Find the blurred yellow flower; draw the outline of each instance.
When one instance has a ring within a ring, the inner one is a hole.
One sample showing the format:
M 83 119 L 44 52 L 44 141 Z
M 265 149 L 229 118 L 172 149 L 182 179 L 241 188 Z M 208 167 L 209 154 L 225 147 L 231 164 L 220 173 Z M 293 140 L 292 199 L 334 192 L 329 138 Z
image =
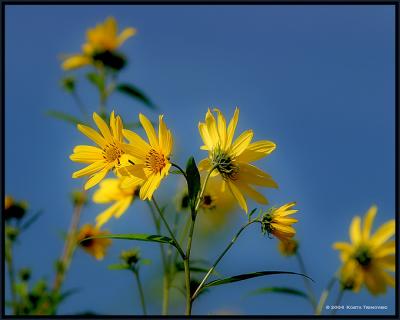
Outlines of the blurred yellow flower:
M 273 208 L 267 211 L 262 217 L 261 224 L 262 222 L 262 231 L 275 236 L 282 241 L 289 241 L 295 235 L 296 231 L 291 225 L 299 220 L 293 218 L 287 216 L 291 215 L 297 212 L 299 210 L 292 209 L 296 204 L 295 202 L 291 202 L 277 208 Z
M 296 254 L 298 247 L 298 241 L 294 239 L 290 239 L 290 240 L 279 241 L 278 245 L 278 249 L 282 256 L 291 256 L 295 254 Z
M 264 157 L 273 152 L 276 146 L 273 142 L 264 140 L 252 143 L 253 133 L 252 129 L 244 132 L 232 143 L 239 115 L 239 110 L 237 107 L 227 128 L 226 121 L 222 113 L 217 109 L 213 110 L 217 113 L 217 122 L 210 110 L 206 113 L 205 122 L 200 122 L 198 128 L 204 144 L 201 149 L 209 151 L 209 157 L 202 160 L 199 164 L 199 170 L 211 170 L 212 167 L 217 168 L 211 176 L 221 175 L 233 195 L 237 200 L 241 208 L 247 213 L 248 209 L 244 194 L 261 204 L 268 204 L 267 199 L 250 185 L 266 187 L 277 188 L 276 182 L 266 173 L 250 163 Z
M 226 187 L 221 177 L 217 176 L 209 179 L 206 186 L 199 208 L 200 212 L 199 220 L 200 228 L 212 228 L 216 229 L 226 223 L 229 215 L 231 213 L 236 209 L 236 200 Z M 190 209 L 187 190 L 185 187 L 185 191 L 178 196 L 178 206 L 180 210 L 185 210 Z M 204 184 L 205 174 L 202 173 L 201 180 Z
M 173 144 L 173 139 L 171 131 L 167 128 L 163 120 L 163 115 L 159 115 L 159 127 L 157 136 L 154 128 L 150 121 L 143 114 L 139 114 L 139 119 L 145 131 L 149 141 L 148 143 L 135 133 L 129 130 L 123 130 L 124 137 L 131 143 L 126 148 L 133 160 L 124 161 L 118 170 L 118 174 L 129 177 L 123 181 L 121 187 L 127 188 L 133 185 L 141 185 L 139 196 L 142 200 L 151 199 L 154 192 L 159 186 L 162 180 L 169 172 L 171 165 L 170 160 Z
M 128 188 L 121 188 L 121 183 L 125 178 L 110 178 L 104 180 L 100 183 L 99 188 L 93 195 L 93 201 L 96 203 L 107 203 L 114 202 L 110 207 L 101 213 L 96 217 L 96 226 L 99 228 L 105 223 L 112 217 L 119 218 L 128 208 L 136 196 L 138 195 L 140 187 L 139 185 L 133 185 Z
M 93 113 L 93 119 L 102 134 L 89 127 L 84 125 L 78 124 L 77 128 L 80 131 L 96 143 L 99 147 L 83 145 L 76 146 L 73 151 L 73 154 L 69 156 L 72 161 L 84 163 L 89 163 L 90 165 L 80 170 L 73 173 L 72 178 L 78 178 L 89 175 L 90 176 L 89 180 L 85 183 L 84 188 L 86 190 L 94 186 L 104 178 L 110 170 L 116 168 L 120 163 L 121 156 L 125 154 L 126 152 L 122 134 L 123 126 L 120 116 L 115 117 L 114 112 L 112 112 L 110 118 L 110 123 L 111 131 L 104 120 L 96 113 Z
M 343 264 L 340 271 L 340 278 L 343 286 L 347 289 L 351 289 L 355 292 L 358 292 L 364 283 L 371 294 L 375 295 L 385 293 L 387 285 L 395 287 L 395 277 L 386 271 L 395 272 L 395 241 L 390 239 L 395 233 L 395 219 L 390 220 L 379 227 L 377 231 L 371 236 L 372 225 L 377 212 L 377 206 L 372 206 L 365 215 L 362 227 L 361 226 L 362 221 L 360 216 L 355 216 L 352 221 L 350 226 L 349 233 L 351 242 L 337 242 L 333 244 L 333 248 L 340 251 L 340 258 Z
M 14 201 L 12 197 L 8 195 L 5 196 L 4 205 L 4 209 L 6 210 L 8 209 L 13 205 Z
M 116 20 L 112 17 L 108 17 L 102 24 L 97 24 L 96 27 L 88 29 L 86 34 L 87 42 L 82 45 L 82 53 L 70 55 L 63 62 L 61 67 L 65 70 L 69 70 L 79 68 L 93 63 L 93 54 L 109 51 L 114 51 L 120 47 L 127 39 L 135 35 L 136 29 L 130 27 L 125 29 L 118 35 L 118 28 Z
M 104 257 L 108 248 L 112 243 L 111 239 L 103 238 L 87 239 L 89 240 L 81 241 L 84 239 L 90 237 L 109 234 L 109 231 L 101 231 L 100 229 L 93 226 L 89 224 L 85 224 L 78 232 L 77 241 L 78 245 L 82 248 L 88 253 L 95 257 L 98 260 L 102 260 Z

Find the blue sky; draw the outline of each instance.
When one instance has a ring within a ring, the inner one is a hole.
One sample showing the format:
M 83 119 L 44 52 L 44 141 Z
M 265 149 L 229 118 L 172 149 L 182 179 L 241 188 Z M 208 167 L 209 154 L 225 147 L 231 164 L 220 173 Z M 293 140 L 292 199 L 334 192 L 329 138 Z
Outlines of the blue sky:
M 395 217 L 395 142 L 394 5 L 314 6 L 276 5 L 204 6 L 86 5 L 7 5 L 6 10 L 5 33 L 5 152 L 5 191 L 17 198 L 26 199 L 33 211 L 43 209 L 44 215 L 23 237 L 16 253 L 17 265 L 33 267 L 35 279 L 44 276 L 53 280 L 53 262 L 60 253 L 63 245 L 60 233 L 68 227 L 72 209 L 68 197 L 69 191 L 82 185 L 82 180 L 71 179 L 71 173 L 81 167 L 68 159 L 74 146 L 89 142 L 74 127 L 45 116 L 46 110 L 54 109 L 79 115 L 73 100 L 58 87 L 63 73 L 60 66 L 59 54 L 79 52 L 85 30 L 113 15 L 121 27 L 134 26 L 139 33 L 123 45 L 122 50 L 129 58 L 129 66 L 121 73 L 121 80 L 133 83 L 144 90 L 155 102 L 176 137 L 174 160 L 183 165 L 191 154 L 199 161 L 206 155 L 199 148 L 201 141 L 196 124 L 204 118 L 207 108 L 218 106 L 229 118 L 237 105 L 241 110 L 238 132 L 252 128 L 256 139 L 269 139 L 277 144 L 276 152 L 256 164 L 270 173 L 279 184 L 279 190 L 264 190 L 272 205 L 297 200 L 299 222 L 296 227 L 308 273 L 315 281 L 314 289 L 319 294 L 339 266 L 338 254 L 330 247 L 334 241 L 348 240 L 348 228 L 353 215 L 364 213 L 373 203 L 378 206 L 377 225 Z M 157 246 L 120 241 L 114 243 L 106 259 L 99 263 L 82 252 L 77 252 L 65 285 L 65 289 L 80 287 L 80 291 L 61 306 L 59 313 L 69 314 L 87 310 L 107 314 L 131 314 L 140 312 L 136 286 L 128 273 L 107 270 L 107 265 L 116 262 L 120 251 L 138 244 L 154 264 L 142 270 L 151 312 L 158 313 L 161 307 L 156 297 L 150 300 L 151 289 L 157 286 L 154 276 L 160 269 Z M 244 314 L 309 314 L 311 308 L 301 298 L 276 295 L 245 297 L 248 292 L 259 287 L 289 285 L 303 289 L 302 278 L 275 276 L 215 288 L 195 302 L 193 314 L 213 314 L 221 312 Z M 266 239 L 255 226 L 246 231 L 220 265 L 217 271 L 226 276 L 261 270 L 299 270 L 295 260 L 281 257 L 276 251 L 276 240 Z M 208 239 L 196 237 L 192 256 L 215 258 L 247 217 L 239 211 L 221 233 Z M 143 203 L 136 202 L 120 220 L 112 220 L 105 227 L 114 233 L 154 232 L 147 208 Z M 155 119 L 157 115 L 131 99 L 114 94 L 108 104 L 128 122 L 136 120 L 141 111 Z M 358 295 L 346 293 L 343 302 L 350 305 L 388 305 L 385 315 L 394 313 L 395 303 L 394 289 L 390 289 L 384 297 L 371 297 L 365 289 Z M 95 111 L 98 103 L 94 89 L 83 82 L 77 85 L 85 104 Z M 158 192 L 159 199 L 168 200 L 180 182 L 176 176 L 170 176 Z M 92 222 L 103 207 L 92 204 L 84 212 L 82 222 Z M 183 299 L 170 308 L 175 312 L 182 312 Z M 347 314 L 366 314 L 365 311 L 352 311 Z M 84 71 L 76 72 L 83 80 Z

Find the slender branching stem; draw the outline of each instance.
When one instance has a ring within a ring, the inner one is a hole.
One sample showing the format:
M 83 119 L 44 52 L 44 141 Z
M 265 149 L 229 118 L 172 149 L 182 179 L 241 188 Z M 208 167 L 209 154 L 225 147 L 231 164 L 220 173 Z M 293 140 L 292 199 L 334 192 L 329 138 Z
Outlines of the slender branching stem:
M 218 264 L 220 261 L 229 250 L 236 241 L 241 233 L 249 226 L 254 223 L 259 221 L 257 219 L 253 219 L 241 227 L 231 241 L 224 250 L 218 257 L 212 266 L 208 271 L 206 275 L 205 275 L 197 288 L 194 293 L 192 297 L 193 301 L 198 295 L 202 288 L 203 288 L 206 281 L 215 269 Z
M 332 277 L 327 286 L 321 294 L 315 313 L 317 315 L 321 315 L 323 307 L 329 295 L 331 290 L 337 279 L 336 272 L 335 275 Z
M 186 180 L 187 178 L 187 176 L 185 171 L 178 165 L 174 163 L 171 163 L 172 166 L 176 168 L 182 173 L 185 178 Z
M 337 298 L 336 298 L 334 306 L 337 307 L 340 303 L 341 301 L 345 290 L 344 290 L 342 286 L 339 290 Z M 332 315 L 336 314 L 336 313 L 338 309 L 336 308 L 332 310 Z
M 140 279 L 139 275 L 139 271 L 135 269 L 134 272 L 133 270 L 137 282 L 140 298 L 142 309 L 144 315 L 147 315 L 145 300 L 144 295 L 143 288 Z

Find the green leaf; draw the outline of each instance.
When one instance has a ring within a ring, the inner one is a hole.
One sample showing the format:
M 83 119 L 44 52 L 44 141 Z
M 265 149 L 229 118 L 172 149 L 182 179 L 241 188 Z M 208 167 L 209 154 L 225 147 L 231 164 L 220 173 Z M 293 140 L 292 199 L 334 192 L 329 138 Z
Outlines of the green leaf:
M 59 297 L 57 302 L 59 303 L 63 301 L 67 298 L 74 294 L 79 292 L 80 291 L 82 290 L 78 288 L 73 288 L 68 290 L 67 290 L 62 293 L 61 294 Z
M 74 77 L 70 76 L 65 76 L 67 77 L 62 78 L 60 82 L 61 87 L 68 93 L 72 93 L 75 91 L 76 85 L 76 81 Z
M 21 226 L 21 230 L 25 230 L 35 222 L 43 213 L 43 211 L 39 211 L 35 214 L 27 221 Z
M 254 208 L 248 215 L 248 221 L 250 221 L 253 214 L 256 212 L 257 208 Z
M 205 268 L 196 266 L 190 264 L 190 268 L 189 268 L 191 272 L 207 273 L 209 270 L 209 268 Z M 176 268 L 178 272 L 183 272 L 184 270 L 184 266 L 183 262 L 177 262 L 176 264 Z
M 54 110 L 50 110 L 46 112 L 46 115 L 50 116 L 59 120 L 62 120 L 75 125 L 80 124 L 84 124 L 85 122 L 76 117 L 63 112 L 58 111 Z
M 313 281 L 312 279 L 305 275 L 300 273 L 283 271 L 260 271 L 258 272 L 250 273 L 237 275 L 232 277 L 222 279 L 218 279 L 205 284 L 204 287 L 208 287 L 220 285 L 230 283 L 241 281 L 257 277 L 271 275 L 282 274 L 286 274 L 299 275 L 307 278 Z
M 145 95 L 140 89 L 133 85 L 125 83 L 121 83 L 116 86 L 116 90 L 133 98 L 139 100 L 144 104 L 151 109 L 157 109 L 157 108 L 154 103 L 150 100 L 150 98 Z
M 194 159 L 193 157 L 190 157 L 187 163 L 186 170 L 187 179 L 188 187 L 188 194 L 192 209 L 195 205 L 195 203 L 197 198 L 198 192 L 199 194 L 201 184 L 200 179 L 200 174 Z
M 130 269 L 129 265 L 125 264 L 112 264 L 107 267 L 110 270 L 130 270 Z
M 140 264 L 145 265 L 150 265 L 152 263 L 151 259 L 140 259 L 139 262 Z
M 90 82 L 98 88 L 98 90 L 102 92 L 104 89 L 104 78 L 100 75 L 96 73 L 92 72 L 86 74 L 86 77 L 89 81 Z
M 175 246 L 175 245 L 174 241 L 170 238 L 165 236 L 156 235 L 142 234 L 108 234 L 104 235 L 100 235 L 86 238 L 81 241 L 81 242 L 86 240 L 100 238 L 118 239 L 127 240 L 131 240 L 144 241 L 151 242 L 166 243 Z
M 170 170 L 169 173 L 172 174 L 182 175 L 182 172 L 179 170 Z
M 304 292 L 300 290 L 292 288 L 286 287 L 264 287 L 266 288 L 261 288 L 253 291 L 248 294 L 250 296 L 269 293 L 280 293 L 294 295 L 309 299 L 309 296 Z

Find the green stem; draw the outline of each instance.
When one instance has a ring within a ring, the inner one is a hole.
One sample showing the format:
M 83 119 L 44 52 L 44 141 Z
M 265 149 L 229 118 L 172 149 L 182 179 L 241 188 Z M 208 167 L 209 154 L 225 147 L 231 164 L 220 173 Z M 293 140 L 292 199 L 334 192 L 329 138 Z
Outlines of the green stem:
M 162 313 L 163 315 L 167 315 L 168 311 L 169 291 L 169 269 L 167 263 L 167 261 L 164 249 L 164 245 L 160 243 L 159 245 L 160 247 L 161 257 L 163 269 L 163 294 Z M 147 202 L 149 206 L 155 226 L 157 234 L 160 234 L 161 230 L 160 226 L 160 222 L 157 218 L 155 214 L 154 209 L 151 203 Z
M 138 290 L 140 295 L 140 299 L 143 312 L 144 315 L 147 315 L 146 307 L 143 290 L 139 275 L 139 271 L 138 270 L 134 270 L 135 277 L 138 285 Z
M 205 179 L 201 190 L 199 196 L 198 194 L 197 202 L 194 208 L 191 208 L 191 222 L 188 239 L 185 258 L 184 259 L 185 278 L 186 290 L 186 315 L 191 315 L 192 306 L 193 300 L 191 296 L 190 283 L 190 256 L 194 229 L 197 213 L 205 191 L 207 183 L 212 173 L 216 169 L 214 166 L 208 173 Z
M 174 163 L 171 163 L 172 166 L 176 168 L 182 173 L 186 180 L 187 180 L 187 175 L 185 171 L 178 165 Z
M 86 120 L 89 120 L 89 116 L 86 108 L 81 99 L 79 95 L 76 91 L 73 91 L 72 95 L 79 109 L 84 116 L 85 116 Z
M 153 194 L 152 200 L 158 212 L 168 231 L 171 237 L 174 242 L 176 247 L 180 254 L 183 259 L 185 259 L 185 255 L 183 251 L 175 237 L 170 227 L 156 201 L 154 196 Z
M 307 289 L 311 304 L 314 311 L 317 306 L 315 295 L 313 290 L 311 286 L 310 280 L 307 278 L 303 277 L 306 288 Z M 299 251 L 297 251 L 296 254 L 297 259 L 302 273 L 307 275 L 306 267 Z
M 323 307 L 329 295 L 331 290 L 337 279 L 336 274 L 335 272 L 335 274 L 331 279 L 324 291 L 322 293 L 320 297 L 318 305 L 315 312 L 316 315 L 321 315 Z
M 232 246 L 236 241 L 241 233 L 250 225 L 255 222 L 259 222 L 258 221 L 257 219 L 253 219 L 247 223 L 243 226 L 241 228 L 236 234 L 228 245 L 224 250 L 219 256 L 203 278 L 193 295 L 192 300 L 196 298 L 203 287 L 206 281 L 214 270 L 220 261 Z
M 342 288 L 340 288 L 338 295 L 335 302 L 334 306 L 338 306 L 340 303 L 344 293 L 344 289 Z M 333 309 L 332 311 L 332 315 L 336 314 L 336 313 L 338 309 Z
M 6 239 L 6 243 L 7 245 L 6 250 L 6 254 L 5 256 L 7 264 L 8 273 L 10 284 L 11 297 L 12 303 L 12 307 L 14 315 L 17 315 L 16 299 L 15 282 L 15 275 L 13 262 L 12 247 L 12 241 L 8 239 Z

